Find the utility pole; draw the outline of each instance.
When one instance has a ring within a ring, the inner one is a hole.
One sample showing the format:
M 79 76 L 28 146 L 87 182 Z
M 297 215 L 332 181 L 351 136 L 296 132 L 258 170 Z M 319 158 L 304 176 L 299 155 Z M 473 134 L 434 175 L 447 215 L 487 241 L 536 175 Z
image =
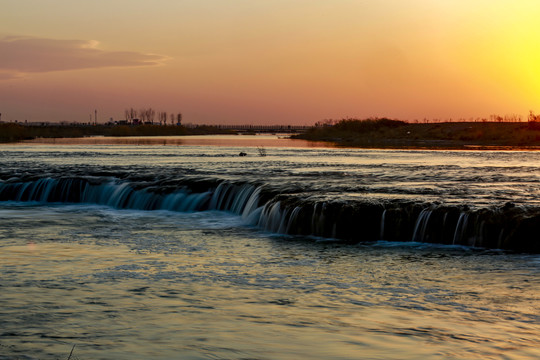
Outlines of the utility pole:
M 97 125 L 97 108 L 95 111 L 94 121 L 94 125 Z

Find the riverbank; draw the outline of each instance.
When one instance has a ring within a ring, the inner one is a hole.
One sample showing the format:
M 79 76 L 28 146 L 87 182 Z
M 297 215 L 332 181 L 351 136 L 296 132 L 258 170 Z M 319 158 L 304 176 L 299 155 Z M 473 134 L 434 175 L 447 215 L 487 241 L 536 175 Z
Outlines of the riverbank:
M 99 125 L 61 125 L 29 126 L 11 123 L 0 124 L 0 142 L 14 142 L 39 138 L 77 138 L 91 136 L 114 136 L 118 137 L 139 136 L 169 136 L 192 135 L 206 135 L 229 134 L 235 133 L 230 130 L 220 128 L 212 126 L 203 126 L 192 128 L 181 126 L 140 125 L 139 126 L 119 125 L 115 126 Z
M 386 119 L 344 119 L 330 126 L 320 126 L 314 127 L 301 134 L 293 135 L 291 139 L 299 139 L 345 147 L 395 149 L 439 149 L 512 150 L 522 149 L 540 150 L 540 123 L 534 122 L 482 122 L 458 122 L 413 124 L 402 121 Z M 117 137 L 183 136 L 196 135 L 233 135 L 235 131 L 214 126 L 202 126 L 196 127 L 148 125 L 133 126 L 123 125 L 116 126 L 96 125 L 60 125 L 28 126 L 11 123 L 0 124 L 0 143 L 6 143 L 37 139 L 81 138 L 94 136 Z
M 478 123 L 474 122 L 413 124 L 401 121 L 385 119 L 369 119 L 365 120 L 349 119 L 344 119 L 331 126 L 322 126 L 313 128 L 304 133 L 293 136 L 293 138 L 314 141 L 321 141 L 332 142 L 345 147 L 374 148 L 387 148 L 391 149 L 406 148 L 452 149 L 540 149 L 540 124 L 533 122 L 503 122 L 499 123 L 491 122 Z

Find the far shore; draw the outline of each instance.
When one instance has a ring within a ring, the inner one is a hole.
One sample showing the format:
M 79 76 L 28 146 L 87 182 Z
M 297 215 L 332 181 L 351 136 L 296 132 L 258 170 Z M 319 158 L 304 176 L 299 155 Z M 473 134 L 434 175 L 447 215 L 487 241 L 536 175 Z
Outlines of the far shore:
M 291 136 L 290 139 L 299 139 L 317 143 L 321 146 L 380 149 L 426 149 L 449 150 L 540 150 L 540 122 L 456 122 L 434 123 L 410 123 L 382 118 L 361 120 L 355 119 L 346 119 L 335 122 L 331 125 L 323 125 L 315 126 L 305 132 Z M 0 127 L 0 143 L 9 143 L 43 139 L 47 143 L 55 143 L 54 139 L 83 138 L 101 136 L 105 137 L 142 138 L 151 137 L 209 135 L 238 135 L 236 131 L 224 129 L 214 126 L 201 126 L 197 127 L 146 125 L 137 126 L 73 125 L 26 126 L 12 123 L 2 123 Z
M 361 120 L 353 119 L 345 119 L 328 126 L 322 125 L 311 129 L 304 133 L 293 136 L 293 138 L 307 140 L 332 142 L 342 147 L 391 149 L 428 149 L 451 150 L 540 150 L 540 123 L 536 122 L 456 122 L 434 123 L 410 123 L 382 118 Z
M 168 125 L 170 126 L 154 125 L 113 125 L 115 126 L 104 125 L 26 125 L 15 123 L 4 123 L 0 125 L 0 143 L 15 142 L 40 138 L 78 138 L 94 136 L 126 137 L 155 136 L 207 135 L 214 134 L 235 134 L 235 132 L 214 126 L 201 126 L 190 128 L 184 126 Z

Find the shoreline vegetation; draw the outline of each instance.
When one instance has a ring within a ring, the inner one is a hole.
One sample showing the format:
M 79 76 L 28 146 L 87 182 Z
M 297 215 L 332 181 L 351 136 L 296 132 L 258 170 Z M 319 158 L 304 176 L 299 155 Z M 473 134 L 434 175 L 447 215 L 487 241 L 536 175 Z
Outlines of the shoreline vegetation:
M 14 123 L 4 123 L 0 125 L 0 143 L 17 142 L 27 140 L 32 140 L 38 138 L 75 138 L 95 136 L 127 137 L 132 136 L 167 136 L 200 135 L 235 134 L 237 132 L 213 126 L 201 126 L 190 128 L 183 126 L 171 125 L 167 126 L 161 125 L 116 125 L 112 126 L 108 125 L 25 125 Z
M 365 148 L 412 149 L 486 149 L 490 150 L 521 149 L 540 149 L 540 122 L 536 121 L 522 122 L 453 122 L 431 123 L 410 123 L 403 121 L 384 118 L 375 118 L 362 120 L 354 119 L 344 119 L 337 121 L 328 121 L 329 124 L 319 124 L 304 133 L 292 136 L 292 138 L 305 140 L 333 142 L 339 146 Z
M 540 121 L 516 122 L 452 122 L 430 123 L 412 123 L 384 118 L 329 120 L 318 124 L 302 133 L 291 136 L 292 139 L 329 142 L 344 147 L 403 149 L 531 149 L 540 150 Z M 26 125 L 15 123 L 0 123 L 0 143 L 16 142 L 41 138 L 75 138 L 95 136 L 127 137 L 134 136 L 173 136 L 239 134 L 237 130 L 223 129 L 218 126 L 206 126 L 188 127 L 180 125 L 76 125 Z

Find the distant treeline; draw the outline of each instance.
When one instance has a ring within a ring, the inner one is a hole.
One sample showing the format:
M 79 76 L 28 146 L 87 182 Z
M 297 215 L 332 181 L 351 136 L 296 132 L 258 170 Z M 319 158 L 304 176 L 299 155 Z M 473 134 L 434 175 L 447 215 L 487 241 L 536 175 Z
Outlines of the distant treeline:
M 4 123 L 0 125 L 0 142 L 13 142 L 38 138 L 72 138 L 90 136 L 164 136 L 191 135 L 220 134 L 230 134 L 231 130 L 220 129 L 214 126 L 200 126 L 193 128 L 187 128 L 183 126 L 171 126 L 149 125 L 132 126 L 126 125 L 111 126 L 103 125 L 47 125 L 43 126 L 25 125 L 14 123 Z
M 479 147 L 540 147 L 540 117 L 531 113 L 528 122 L 455 122 L 433 123 L 413 123 L 385 118 L 328 120 L 318 123 L 314 127 L 301 134 L 292 137 L 315 141 L 329 141 L 345 146 L 375 148 L 443 148 L 456 149 L 474 146 Z M 60 125 L 26 125 L 14 123 L 0 123 L 0 142 L 13 142 L 38 138 L 57 138 L 95 136 L 161 136 L 227 134 L 236 133 L 235 130 L 225 129 L 218 126 L 204 126 L 190 127 L 174 125 Z
M 384 118 L 330 120 L 319 123 L 313 128 L 302 134 L 295 135 L 294 138 L 318 141 L 325 141 L 334 142 L 344 146 L 380 148 L 464 148 L 472 146 L 524 147 L 531 146 L 540 146 L 540 124 L 535 116 L 530 122 L 456 122 L 434 123 L 410 123 L 403 121 Z
M 160 125 L 167 125 L 167 122 L 170 117 L 170 124 L 173 125 L 175 124 L 180 125 L 182 121 L 182 113 L 173 114 L 175 113 L 168 114 L 167 112 L 163 111 L 156 112 L 153 108 L 142 108 L 139 110 L 137 110 L 132 107 L 124 110 L 125 122 L 131 124 L 154 124 L 154 121 L 159 122 Z

